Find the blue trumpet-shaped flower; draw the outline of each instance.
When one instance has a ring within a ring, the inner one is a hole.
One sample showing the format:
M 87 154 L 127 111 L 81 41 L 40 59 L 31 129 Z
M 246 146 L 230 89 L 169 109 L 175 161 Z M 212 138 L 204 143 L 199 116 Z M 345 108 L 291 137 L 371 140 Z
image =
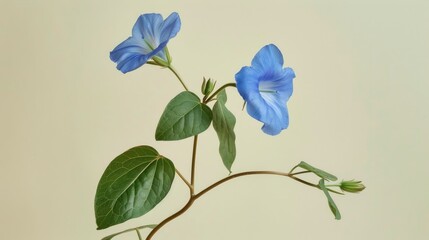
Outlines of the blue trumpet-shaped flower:
M 283 57 L 279 49 L 275 45 L 271 44 L 264 47 L 257 53 L 253 59 L 250 67 L 243 67 L 235 76 L 238 91 L 247 103 L 247 112 L 254 118 L 264 123 L 262 129 L 266 134 L 275 135 L 279 134 L 282 130 L 287 128 L 289 124 L 289 118 L 286 103 L 292 94 L 293 90 L 293 81 L 295 74 L 291 68 L 283 68 Z
M 132 36 L 121 43 L 110 53 L 110 57 L 113 62 L 117 63 L 117 69 L 124 73 L 132 71 L 146 63 L 148 60 L 153 59 L 158 64 L 164 66 L 170 66 L 171 60 L 166 45 L 170 39 L 176 36 L 180 29 L 181 25 L 180 17 L 177 13 L 173 13 L 164 20 L 161 15 L 152 13 L 139 16 L 132 30 Z

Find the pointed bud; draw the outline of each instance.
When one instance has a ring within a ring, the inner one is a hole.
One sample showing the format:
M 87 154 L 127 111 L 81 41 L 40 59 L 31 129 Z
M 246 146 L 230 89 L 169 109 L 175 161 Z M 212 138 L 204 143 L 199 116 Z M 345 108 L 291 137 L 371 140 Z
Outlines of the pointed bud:
M 201 86 L 201 93 L 205 95 L 205 92 L 204 94 L 205 90 L 207 81 L 204 76 L 203 78 L 203 82 Z
M 203 81 L 201 89 L 202 93 L 205 96 L 207 96 L 214 90 L 216 83 L 217 82 L 209 78 L 207 81 L 204 77 L 203 80 Z
M 365 187 L 361 182 L 361 181 L 352 180 L 346 181 L 343 180 L 340 184 L 340 188 L 344 191 L 352 193 L 357 193 L 362 191 L 366 188 Z

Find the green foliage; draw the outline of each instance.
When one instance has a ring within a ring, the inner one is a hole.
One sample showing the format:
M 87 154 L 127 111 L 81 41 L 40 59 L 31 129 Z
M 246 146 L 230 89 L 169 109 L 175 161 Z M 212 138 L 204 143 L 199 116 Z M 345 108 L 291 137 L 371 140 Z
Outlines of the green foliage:
M 193 93 L 188 91 L 184 91 L 171 100 L 166 107 L 162 115 L 157 127 L 155 136 L 156 140 L 162 140 L 166 141 L 173 140 L 181 140 L 198 134 L 204 131 L 209 127 L 212 120 L 212 113 L 209 107 L 199 101 L 201 100 Z
M 327 198 L 329 206 L 331 210 L 334 215 L 336 220 L 340 220 L 341 219 L 341 215 L 338 208 L 337 207 L 335 203 L 330 195 L 328 190 L 326 187 L 324 181 L 326 181 L 322 178 L 321 180 L 320 178 L 319 184 L 318 184 L 320 188 L 324 193 Z
M 110 235 L 103 238 L 102 240 L 110 240 L 114 238 L 112 237 L 114 237 L 121 234 L 132 231 L 135 231 L 140 229 L 149 228 L 153 229 L 154 228 L 158 225 L 154 224 L 151 224 L 153 225 L 146 225 L 135 228 L 130 229 L 116 233 Z
M 149 146 L 138 146 L 128 150 L 114 159 L 109 165 L 103 174 L 98 185 L 95 200 L 95 212 L 98 229 L 103 229 L 143 215 L 152 209 L 166 196 L 169 191 L 175 175 L 175 168 L 172 162 L 168 159 L 158 154 L 156 150 Z
M 233 114 L 226 108 L 225 104 L 227 101 L 227 96 L 225 90 L 222 90 L 217 96 L 217 101 L 213 108 L 213 126 L 218 136 L 220 144 L 219 147 L 219 152 L 224 164 L 227 169 L 231 172 L 231 168 L 236 156 L 235 134 L 234 131 L 236 120 Z
M 336 181 L 337 179 L 337 177 L 320 169 L 314 167 L 303 161 L 297 165 L 297 166 L 314 173 L 315 174 L 323 179 L 331 181 Z

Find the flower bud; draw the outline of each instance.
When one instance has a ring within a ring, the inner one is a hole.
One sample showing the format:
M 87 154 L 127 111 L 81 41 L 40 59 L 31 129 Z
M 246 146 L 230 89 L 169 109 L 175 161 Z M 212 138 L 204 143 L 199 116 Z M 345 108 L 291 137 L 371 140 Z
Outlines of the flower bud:
M 209 95 L 214 89 L 216 84 L 216 81 L 213 80 L 209 78 L 207 81 L 204 77 L 203 80 L 203 81 L 201 89 L 202 94 L 205 96 Z
M 341 190 L 352 193 L 357 193 L 362 191 L 366 188 L 365 187 L 361 182 L 361 181 L 352 180 L 346 181 L 343 180 L 340 184 L 340 186 Z
M 203 82 L 201 86 L 201 93 L 205 95 L 204 93 L 205 91 L 207 80 L 206 81 L 205 77 L 203 77 Z

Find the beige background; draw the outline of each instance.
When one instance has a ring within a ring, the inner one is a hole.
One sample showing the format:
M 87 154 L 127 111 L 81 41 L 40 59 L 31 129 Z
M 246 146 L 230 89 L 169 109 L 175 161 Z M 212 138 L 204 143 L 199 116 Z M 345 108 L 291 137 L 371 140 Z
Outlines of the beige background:
M 108 234 L 131 227 L 158 222 L 183 205 L 187 198 L 186 188 L 179 180 L 175 181 L 170 194 L 154 211 L 138 219 L 101 231 L 96 231 L 93 209 L 93 200 L 98 180 L 110 161 L 125 150 L 136 145 L 149 144 L 174 161 L 177 168 L 189 176 L 191 139 L 176 143 L 154 141 L 154 129 L 165 105 L 182 88 L 171 73 L 153 66 L 145 66 L 124 76 L 109 59 L 109 51 L 128 36 L 138 15 L 147 12 L 159 12 L 165 16 L 176 10 L 182 18 L 182 30 L 169 44 L 175 65 L 192 89 L 198 91 L 202 76 L 215 78 L 220 83 L 233 82 L 235 73 L 244 65 L 248 65 L 256 52 L 265 44 L 274 43 L 283 51 L 286 65 L 296 70 L 295 92 L 289 104 L 291 120 L 289 129 L 276 137 L 265 136 L 260 130 L 260 124 L 241 111 L 242 101 L 233 89 L 229 90 L 229 107 L 237 116 L 238 157 L 233 167 L 234 172 L 259 169 L 288 170 L 295 164 L 303 160 L 334 173 L 341 178 L 363 179 L 368 189 L 359 195 L 334 196 L 343 216 L 342 221 L 335 221 L 321 192 L 290 180 L 277 177 L 250 177 L 232 182 L 206 195 L 184 215 L 161 230 L 154 239 L 248 239 L 426 239 L 429 232 L 429 193 L 427 188 L 429 144 L 428 72 L 429 66 L 429 4 L 425 1 L 306 1 L 182 0 L 178 1 L 90 0 L 1 0 L 0 9 L 0 122 L 1 182 L 0 201 L 0 239 L 99 239 Z M 218 157 L 216 134 L 211 130 L 200 136 L 197 185 L 199 189 L 228 174 Z M 137 239 L 134 232 L 117 239 Z

